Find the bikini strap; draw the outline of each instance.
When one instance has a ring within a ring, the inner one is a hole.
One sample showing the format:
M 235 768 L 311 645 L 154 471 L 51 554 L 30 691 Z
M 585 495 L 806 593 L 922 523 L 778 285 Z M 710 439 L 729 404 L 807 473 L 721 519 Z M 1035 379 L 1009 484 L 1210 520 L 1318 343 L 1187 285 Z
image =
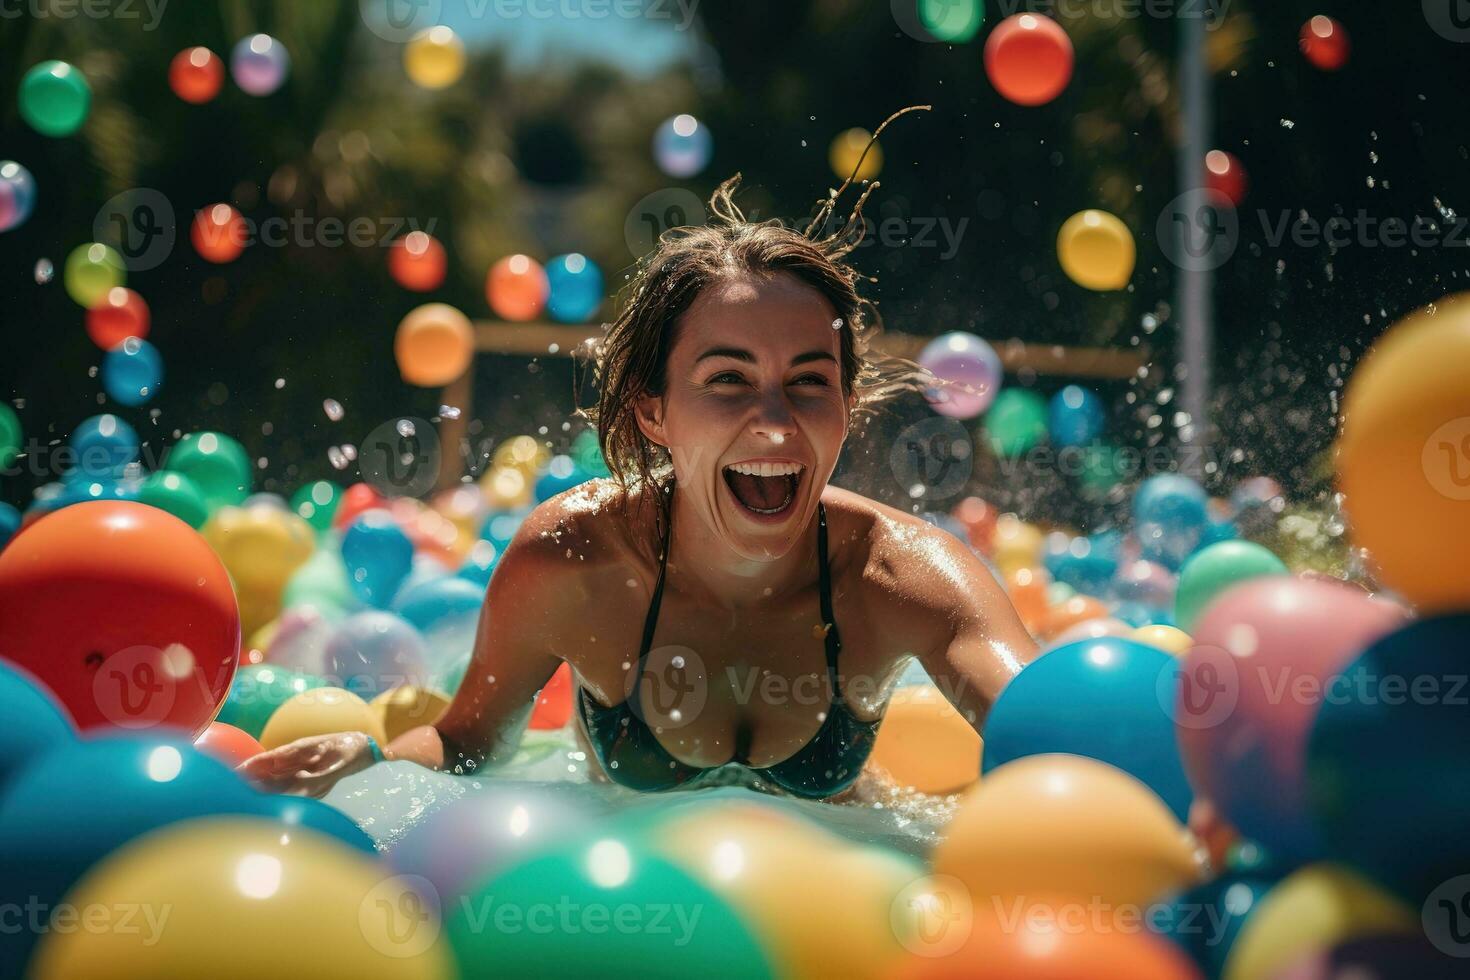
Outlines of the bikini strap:
M 827 524 L 824 505 L 818 502 L 818 545 L 820 588 L 820 607 L 825 629 L 825 647 L 829 675 L 835 696 L 839 696 L 837 660 L 841 650 L 841 642 L 832 607 L 830 573 L 828 561 Z
M 656 629 L 664 585 L 668 557 L 671 550 L 672 534 L 672 516 L 670 499 L 668 527 L 660 555 L 660 564 L 655 586 L 645 618 L 643 633 L 636 669 L 635 682 L 628 697 L 628 703 L 637 710 L 639 703 L 641 681 Z

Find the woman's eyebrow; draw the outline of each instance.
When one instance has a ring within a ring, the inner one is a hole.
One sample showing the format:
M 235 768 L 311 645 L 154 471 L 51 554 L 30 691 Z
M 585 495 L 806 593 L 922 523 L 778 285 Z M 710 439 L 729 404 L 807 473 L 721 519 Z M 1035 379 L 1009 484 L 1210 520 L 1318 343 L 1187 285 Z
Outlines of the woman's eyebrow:
M 696 364 L 707 358 L 722 357 L 755 364 L 756 358 L 750 351 L 744 349 L 724 347 L 709 348 L 697 357 Z M 829 352 L 821 350 L 810 350 L 794 356 L 791 362 L 792 366 L 819 360 L 827 360 L 836 363 L 837 358 Z

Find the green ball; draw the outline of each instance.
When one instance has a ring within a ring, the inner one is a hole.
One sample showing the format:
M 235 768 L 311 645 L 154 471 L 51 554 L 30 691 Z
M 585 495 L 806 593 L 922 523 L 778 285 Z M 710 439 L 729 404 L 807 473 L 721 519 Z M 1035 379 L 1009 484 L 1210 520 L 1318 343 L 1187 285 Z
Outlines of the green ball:
M 158 471 L 149 476 L 140 489 L 137 498 L 139 502 L 156 507 L 174 515 L 197 529 L 203 526 L 209 515 L 209 510 L 204 497 L 192 479 L 182 474 L 166 471 Z
M 918 0 L 917 7 L 920 23 L 937 40 L 954 44 L 963 44 L 973 39 L 984 21 L 984 6 L 982 0 Z
M 1090 496 L 1099 497 L 1104 496 L 1121 482 L 1123 478 L 1122 468 L 1119 463 L 1117 450 L 1113 447 L 1102 443 L 1093 443 L 1083 449 L 1080 470 L 1078 480 L 1081 487 Z
M 630 838 L 612 836 L 582 839 L 540 854 L 480 883 L 457 901 L 445 903 L 446 934 L 464 980 L 510 976 L 577 977 L 586 975 L 589 963 L 608 976 L 763 978 L 773 975 L 766 956 L 741 918 L 723 900 L 670 862 L 650 855 Z
M 1276 555 L 1261 545 L 1246 541 L 1231 540 L 1217 543 L 1200 550 L 1188 559 L 1181 568 L 1176 595 L 1175 621 L 1180 629 L 1192 634 L 1199 616 L 1210 602 L 1233 585 L 1256 577 L 1288 574 L 1288 568 Z
M 360 605 L 360 600 L 353 589 L 337 545 L 333 542 L 322 542 L 312 556 L 291 575 L 282 593 L 282 607 L 288 609 L 306 605 L 334 607 L 343 610 L 352 610 Z
M 22 443 L 22 428 L 18 417 L 12 408 L 7 404 L 0 402 L 0 468 L 8 468 L 18 456 Z
M 91 103 L 91 89 L 81 71 L 66 62 L 53 60 L 37 64 L 27 72 L 22 81 L 19 94 L 19 108 L 22 116 L 34 129 L 48 136 L 61 137 L 74 133 L 87 118 Z
M 226 435 L 212 432 L 188 434 L 171 449 L 165 462 L 169 470 L 186 475 L 196 484 L 211 512 L 222 506 L 241 504 L 249 494 L 252 484 L 251 461 L 240 443 Z
M 122 259 L 113 249 L 102 243 L 93 242 L 78 246 L 69 254 L 64 264 L 63 279 L 68 295 L 79 305 L 89 310 L 101 302 L 111 289 L 121 286 L 126 282 L 126 272 Z
M 329 530 L 341 499 L 342 491 L 338 486 L 328 481 L 316 481 L 300 488 L 292 498 L 290 503 L 291 509 L 320 532 Z
M 272 714 L 282 704 L 298 693 L 325 686 L 326 682 L 321 678 L 269 664 L 257 664 L 241 667 L 237 672 L 229 692 L 216 720 L 239 728 L 258 739 Z
M 1009 458 L 1018 456 L 1030 450 L 1047 435 L 1047 402 L 1039 394 L 1025 389 L 1006 388 L 998 394 L 985 417 L 985 430 L 994 451 L 999 455 Z

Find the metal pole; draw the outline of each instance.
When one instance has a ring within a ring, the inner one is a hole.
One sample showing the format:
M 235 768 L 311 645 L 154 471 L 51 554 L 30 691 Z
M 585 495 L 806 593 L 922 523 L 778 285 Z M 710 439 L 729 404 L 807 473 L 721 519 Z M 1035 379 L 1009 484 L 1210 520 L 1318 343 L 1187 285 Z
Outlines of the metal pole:
M 1189 423 L 1180 429 L 1181 471 L 1199 480 L 1206 476 L 1204 467 L 1214 434 L 1209 410 L 1211 391 L 1211 359 L 1214 332 L 1212 298 L 1214 272 L 1211 268 L 1179 269 L 1177 304 L 1180 341 L 1179 406 L 1189 417 Z M 1209 204 L 1205 191 L 1205 156 L 1209 150 L 1213 123 L 1212 82 L 1205 57 L 1206 17 L 1185 12 L 1179 16 L 1179 79 L 1181 119 L 1177 177 L 1181 194 L 1187 195 L 1185 214 L 1196 215 Z M 1176 228 L 1183 241 L 1179 255 L 1187 255 L 1189 227 L 1181 223 Z

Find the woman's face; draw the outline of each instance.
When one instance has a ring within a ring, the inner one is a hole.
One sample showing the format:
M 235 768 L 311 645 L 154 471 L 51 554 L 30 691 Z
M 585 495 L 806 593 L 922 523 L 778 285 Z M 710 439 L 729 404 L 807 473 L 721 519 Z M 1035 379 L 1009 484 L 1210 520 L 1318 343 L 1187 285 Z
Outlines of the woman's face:
M 774 560 L 789 551 L 812 516 L 837 461 L 848 427 L 851 405 L 841 385 L 840 330 L 833 327 L 837 313 L 822 294 L 787 273 L 770 276 L 743 276 L 705 288 L 679 321 L 666 370 L 667 388 L 662 397 L 646 395 L 639 400 L 639 423 L 646 437 L 670 449 L 682 507 L 690 507 L 739 555 L 752 560 Z

